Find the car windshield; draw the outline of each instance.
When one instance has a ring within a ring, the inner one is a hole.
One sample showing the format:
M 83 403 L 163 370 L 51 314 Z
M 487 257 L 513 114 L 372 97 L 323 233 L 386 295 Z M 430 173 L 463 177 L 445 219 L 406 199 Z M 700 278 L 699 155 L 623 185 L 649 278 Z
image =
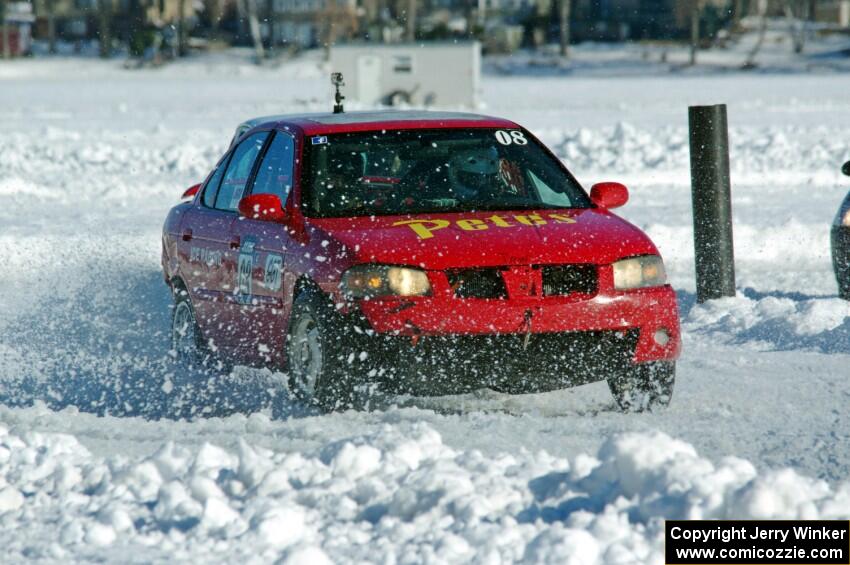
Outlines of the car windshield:
M 535 141 L 519 129 L 473 129 L 400 130 L 348 133 L 307 138 L 302 206 L 309 217 L 328 217 L 390 215 L 487 210 L 516 210 L 558 208 L 587 208 L 593 206 L 584 191 L 564 167 Z

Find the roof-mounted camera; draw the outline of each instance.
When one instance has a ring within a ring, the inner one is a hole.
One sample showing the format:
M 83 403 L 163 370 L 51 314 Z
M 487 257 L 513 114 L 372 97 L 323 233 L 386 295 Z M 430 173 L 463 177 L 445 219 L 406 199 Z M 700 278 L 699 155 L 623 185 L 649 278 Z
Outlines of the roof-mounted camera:
M 344 112 L 342 101 L 346 98 L 340 93 L 340 87 L 345 85 L 342 73 L 340 72 L 333 72 L 331 75 L 331 82 L 335 89 L 335 94 L 334 98 L 335 102 L 333 112 L 336 114 Z

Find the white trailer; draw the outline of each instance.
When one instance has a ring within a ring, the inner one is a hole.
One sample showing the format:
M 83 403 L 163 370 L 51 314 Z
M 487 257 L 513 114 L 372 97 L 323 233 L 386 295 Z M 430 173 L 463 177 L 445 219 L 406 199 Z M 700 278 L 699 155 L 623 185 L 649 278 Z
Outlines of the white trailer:
M 404 103 L 419 106 L 460 107 L 472 109 L 477 107 L 480 97 L 481 46 L 479 42 L 429 42 L 425 43 L 379 44 L 350 44 L 335 46 L 330 50 L 331 71 L 344 73 L 346 85 L 344 91 L 346 98 L 367 105 L 396 105 Z

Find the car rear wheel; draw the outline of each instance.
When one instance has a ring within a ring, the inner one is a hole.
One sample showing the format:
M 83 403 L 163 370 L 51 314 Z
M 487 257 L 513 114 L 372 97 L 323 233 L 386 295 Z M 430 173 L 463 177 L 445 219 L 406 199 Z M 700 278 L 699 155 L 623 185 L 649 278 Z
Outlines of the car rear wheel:
M 185 365 L 194 366 L 202 364 L 206 353 L 188 293 L 182 289 L 175 289 L 175 304 L 172 317 L 172 348 L 178 361 Z
M 345 343 L 342 319 L 313 291 L 303 291 L 294 301 L 287 344 L 287 355 L 289 370 L 289 391 L 298 399 L 327 411 L 347 408 L 353 406 L 354 396 L 353 380 L 348 362 L 349 353 Z
M 658 410 L 667 407 L 671 401 L 675 379 L 675 362 L 669 361 L 660 361 L 635 365 L 620 370 L 608 379 L 609 388 L 619 407 L 624 412 L 641 412 Z
M 171 336 L 172 348 L 177 362 L 187 367 L 202 369 L 206 370 L 211 369 L 225 373 L 229 372 L 232 366 L 229 362 L 216 355 L 206 342 L 198 325 L 189 294 L 185 289 L 175 286 L 174 293 L 175 304 L 172 316 Z

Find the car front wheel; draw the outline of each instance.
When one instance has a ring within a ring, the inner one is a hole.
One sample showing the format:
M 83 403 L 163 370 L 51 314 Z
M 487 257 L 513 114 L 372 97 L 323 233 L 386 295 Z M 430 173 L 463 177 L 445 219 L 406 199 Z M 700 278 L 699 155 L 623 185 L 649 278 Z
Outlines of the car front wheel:
M 840 226 L 833 226 L 831 234 L 831 248 L 832 260 L 835 274 L 838 285 L 839 297 L 846 300 L 850 300 L 850 229 Z
M 654 362 L 637 364 L 620 370 L 608 379 L 608 385 L 620 409 L 624 412 L 639 412 L 652 411 L 667 407 L 671 401 L 675 379 L 675 362 L 669 361 Z
M 342 320 L 314 291 L 303 291 L 294 301 L 287 344 L 287 354 L 289 370 L 289 387 L 292 394 L 298 399 L 327 411 L 347 408 L 353 405 L 353 382 L 347 361 L 346 346 Z

